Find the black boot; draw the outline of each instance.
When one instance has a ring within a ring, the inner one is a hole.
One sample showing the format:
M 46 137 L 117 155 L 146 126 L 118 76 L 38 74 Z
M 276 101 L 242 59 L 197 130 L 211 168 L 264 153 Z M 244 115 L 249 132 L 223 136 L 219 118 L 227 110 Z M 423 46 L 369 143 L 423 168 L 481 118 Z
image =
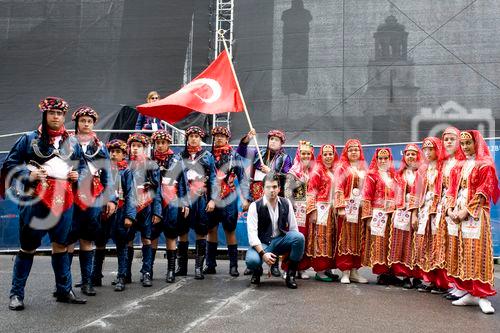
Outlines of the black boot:
M 151 266 L 150 275 L 151 275 L 151 279 L 153 279 L 153 271 L 154 265 L 157 249 L 152 248 Z
M 187 242 L 180 241 L 179 243 L 178 241 L 177 258 L 178 262 L 177 265 L 177 269 L 175 273 L 175 276 L 185 276 L 187 275 L 188 253 L 188 247 L 189 243 Z
M 56 301 L 61 302 L 77 304 L 85 304 L 86 300 L 78 297 L 71 288 L 72 282 L 71 272 L 70 267 L 70 260 L 67 252 L 62 253 L 53 253 L 51 257 L 52 259 L 52 266 L 54 271 L 56 283 L 57 291 L 57 296 Z
M 126 284 L 131 283 L 132 283 L 132 274 L 131 272 L 134 255 L 134 248 L 129 246 L 127 249 L 127 272 L 124 281 Z
M 166 281 L 167 283 L 171 283 L 175 282 L 175 268 L 176 254 L 176 250 L 167 250 L 167 268 Z
M 204 239 L 200 239 L 196 240 L 195 261 L 195 279 L 200 280 L 204 279 L 203 270 L 203 264 L 205 259 L 206 247 L 206 240 Z
M 238 253 L 237 244 L 232 244 L 234 245 L 228 245 L 228 253 L 230 264 L 230 269 L 229 274 L 234 277 L 238 277 L 239 276 L 238 267 Z
M 22 251 L 19 251 L 15 259 L 12 278 L 12 285 L 10 295 L 9 309 L 17 311 L 24 309 L 24 302 L 23 304 L 25 286 L 32 267 L 34 254 L 27 253 Z
M 252 271 L 251 284 L 259 285 L 260 283 L 260 278 L 262 274 L 263 270 L 262 267 L 260 267 Z
M 281 273 L 279 267 L 279 256 L 276 256 L 276 258 L 275 262 L 271 267 L 271 275 L 275 277 L 281 277 Z
M 297 289 L 297 284 L 295 280 L 295 276 L 297 271 L 298 263 L 299 262 L 293 261 L 289 261 L 288 265 L 288 269 L 286 277 L 286 286 L 291 289 Z
M 92 272 L 92 268 L 94 255 L 94 251 L 86 251 L 80 250 L 79 255 L 82 283 L 81 289 L 82 293 L 88 296 L 95 296 L 96 293 L 92 285 L 92 278 L 91 280 Z
M 151 268 L 153 267 L 151 266 L 152 260 L 152 255 L 153 251 L 151 245 L 143 245 L 142 248 L 143 259 L 143 263 L 141 271 L 142 275 L 142 279 L 141 279 L 143 287 L 151 287 L 152 285 Z
M 216 269 L 214 268 L 218 265 L 216 263 L 216 258 L 218 243 L 216 242 L 207 242 L 206 261 L 206 265 L 203 271 L 204 274 L 216 274 Z
M 103 264 L 104 263 L 106 250 L 104 249 L 96 249 L 94 259 L 92 273 L 92 285 L 95 287 L 101 287 L 102 285 L 102 280 L 103 276 L 102 272 Z

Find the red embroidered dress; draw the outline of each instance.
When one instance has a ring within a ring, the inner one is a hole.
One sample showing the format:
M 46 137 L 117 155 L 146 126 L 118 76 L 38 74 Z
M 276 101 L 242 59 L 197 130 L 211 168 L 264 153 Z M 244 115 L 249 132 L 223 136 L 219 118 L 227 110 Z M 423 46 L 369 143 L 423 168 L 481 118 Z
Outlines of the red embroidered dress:
M 467 138 L 467 134 L 474 139 L 475 155 L 467 158 L 462 168 L 458 182 L 451 180 L 451 185 L 448 192 L 448 199 L 449 207 L 456 210 L 467 209 L 468 217 L 457 225 L 457 231 L 459 244 L 458 269 L 458 274 L 454 275 L 448 272 L 458 289 L 465 290 L 474 296 L 481 297 L 494 296 L 496 292 L 494 285 L 494 271 L 490 211 L 490 200 L 496 203 L 499 195 L 498 180 L 492 157 L 484 140 L 478 131 L 472 130 L 460 135 Z
M 350 139 L 345 144 L 340 160 L 340 164 L 335 173 L 335 177 L 336 182 L 335 191 L 334 206 L 337 210 L 344 209 L 345 215 L 337 215 L 338 241 L 338 250 L 336 254 L 336 267 L 342 271 L 361 268 L 361 255 L 363 246 L 364 230 L 361 220 L 361 193 L 367 172 L 364 156 L 360 140 Z M 360 157 L 357 165 L 351 165 L 348 158 L 347 151 L 352 146 L 358 147 L 360 151 Z
M 390 236 L 388 262 L 392 271 L 395 275 L 407 277 L 414 277 L 413 266 L 413 238 L 414 234 L 413 223 L 416 218 L 416 210 L 418 209 L 417 186 L 420 176 L 418 172 L 418 167 L 421 162 L 421 152 L 418 146 L 414 144 L 410 144 L 405 147 L 404 154 L 409 151 L 413 151 L 417 154 L 416 159 L 416 166 L 412 169 L 407 164 L 404 155 L 401 162 L 400 167 L 396 175 L 396 210 L 393 217 Z
M 388 256 L 390 228 L 392 214 L 395 209 L 395 186 L 394 182 L 395 172 L 393 165 L 393 160 L 390 148 L 377 148 L 370 165 L 368 174 L 364 184 L 362 198 L 362 219 L 365 220 L 366 236 L 366 245 L 362 257 L 362 265 L 372 267 L 373 274 L 381 274 L 388 273 L 389 269 L 387 261 Z M 389 165 L 387 171 L 379 170 L 377 163 L 377 156 L 389 156 Z
M 308 231 L 305 251 L 305 255 L 310 258 L 311 267 L 317 272 L 334 268 L 335 242 L 335 221 L 333 211 L 334 171 L 334 167 L 338 159 L 335 147 L 332 145 L 323 145 L 317 157 L 315 166 L 309 181 L 307 191 L 307 229 Z M 334 154 L 334 161 L 332 167 L 328 168 L 324 165 L 322 155 L 325 147 L 329 147 L 333 148 Z M 310 218 L 312 212 L 316 211 L 317 218 L 315 223 L 311 223 Z

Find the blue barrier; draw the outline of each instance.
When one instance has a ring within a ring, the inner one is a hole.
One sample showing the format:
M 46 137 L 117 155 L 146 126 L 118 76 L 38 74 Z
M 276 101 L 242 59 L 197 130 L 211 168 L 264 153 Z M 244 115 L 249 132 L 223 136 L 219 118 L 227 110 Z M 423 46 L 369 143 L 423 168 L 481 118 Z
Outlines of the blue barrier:
M 9 200 L 0 200 L 0 250 L 15 250 L 19 248 L 18 229 L 18 219 L 19 219 L 17 207 L 14 203 Z M 491 207 L 491 217 L 493 252 L 495 257 L 500 257 L 500 202 Z M 246 227 L 246 213 L 240 212 L 236 231 L 239 248 L 248 248 L 248 241 Z M 398 166 L 405 144 L 389 144 L 384 146 L 391 147 L 396 161 L 396 168 Z M 500 151 L 500 139 L 491 139 L 487 141 L 491 152 L 495 153 Z M 380 146 L 371 145 L 364 147 L 365 158 L 368 164 L 371 159 L 376 148 Z M 226 247 L 226 243 L 223 229 L 219 227 L 219 247 Z M 286 147 L 287 153 L 291 156 L 295 155 L 296 147 Z M 47 237 L 43 239 L 42 247 L 49 247 L 50 244 Z M 190 244 L 194 244 L 195 238 L 195 234 L 191 232 L 189 236 Z M 495 159 L 496 169 L 500 172 L 500 158 Z M 165 246 L 165 240 L 162 235 L 160 239 L 160 246 Z M 138 235 L 135 242 L 139 244 L 140 240 Z M 3 163 L 4 154 L 0 159 Z M 181 148 L 175 147 L 177 150 Z

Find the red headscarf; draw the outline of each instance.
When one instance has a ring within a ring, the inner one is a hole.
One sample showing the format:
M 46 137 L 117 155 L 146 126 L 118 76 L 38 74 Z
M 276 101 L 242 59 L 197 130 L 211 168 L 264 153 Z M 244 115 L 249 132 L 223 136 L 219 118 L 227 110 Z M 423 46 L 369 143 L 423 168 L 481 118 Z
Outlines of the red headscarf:
M 406 146 L 403 152 L 403 155 L 398 172 L 399 175 L 402 175 L 404 171 L 408 166 L 405 159 L 405 153 L 410 150 L 416 151 L 417 155 L 416 159 L 417 163 L 416 168 L 417 170 L 419 168 L 422 161 L 422 153 L 418 145 L 412 143 L 407 145 Z
M 369 171 L 378 171 L 377 158 L 380 151 L 386 149 L 389 153 L 389 166 L 388 171 L 392 178 L 393 177 L 395 176 L 395 169 L 393 163 L 393 157 L 391 149 L 386 147 L 381 147 L 376 149 L 375 153 L 372 158 L 369 168 Z
M 305 169 L 301 160 L 301 156 L 300 154 L 303 141 L 300 141 L 294 158 L 293 164 L 289 171 L 289 173 L 293 175 L 298 179 L 303 181 L 306 173 L 310 173 L 313 170 L 315 157 L 314 152 L 314 148 L 311 144 L 311 151 L 312 153 L 310 162 L 306 169 Z
M 463 152 L 460 148 L 460 130 L 459 130 L 455 127 L 449 127 L 444 130 L 442 137 L 443 146 L 442 150 L 444 155 L 444 159 L 448 159 L 450 157 L 449 155 L 446 151 L 444 147 L 444 135 L 447 134 L 452 134 L 456 136 L 456 148 L 454 157 L 458 160 L 465 160 L 465 156 Z
M 316 158 L 315 169 L 323 169 L 326 173 L 327 169 L 328 168 L 324 165 L 322 156 L 324 148 L 327 146 L 331 146 L 333 149 L 334 154 L 334 158 L 331 169 L 329 169 L 333 171 L 334 168 L 339 159 L 336 149 L 335 145 L 331 144 L 325 144 L 320 147 L 319 155 Z
M 340 160 L 341 164 L 346 168 L 350 167 L 350 163 L 348 157 L 348 148 L 352 146 L 356 146 L 359 148 L 360 152 L 360 156 L 359 161 L 361 162 L 359 165 L 359 169 L 361 169 L 365 170 L 366 168 L 366 164 L 364 154 L 361 143 L 359 140 L 355 139 L 348 139 L 346 142 L 341 155 Z
M 438 169 L 440 169 L 445 158 L 445 152 L 444 147 L 441 140 L 439 138 L 433 137 L 428 137 L 423 140 L 422 149 L 425 148 L 426 141 L 431 143 L 435 150 L 436 154 L 436 160 Z M 430 162 L 426 160 L 424 163 L 427 164 Z
M 486 186 L 491 190 L 491 197 L 493 202 L 496 203 L 500 194 L 499 184 L 494 162 L 493 158 L 484 139 L 479 131 L 475 130 L 469 130 L 465 131 L 471 134 L 474 140 L 475 154 L 475 158 L 476 162 L 480 165 L 487 165 L 491 167 L 492 173 L 488 175 L 484 181 Z M 461 148 L 459 149 L 463 152 Z

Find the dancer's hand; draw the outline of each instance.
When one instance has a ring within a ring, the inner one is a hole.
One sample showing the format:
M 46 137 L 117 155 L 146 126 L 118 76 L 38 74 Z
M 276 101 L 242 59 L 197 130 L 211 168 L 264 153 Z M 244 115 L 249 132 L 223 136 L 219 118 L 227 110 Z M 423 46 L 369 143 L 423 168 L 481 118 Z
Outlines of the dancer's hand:
M 190 210 L 189 207 L 185 206 L 187 207 L 183 207 L 181 211 L 184 215 L 183 214 L 184 218 L 187 218 L 189 214 Z
M 242 209 L 243 211 L 247 211 L 249 207 L 250 203 L 248 200 L 244 200 L 242 204 Z
M 206 211 L 209 212 L 210 212 L 214 211 L 215 207 L 215 203 L 214 200 L 210 200 L 207 205 L 206 207 Z
M 125 218 L 124 223 L 125 228 L 130 228 L 132 226 L 133 222 L 131 219 L 127 218 Z

